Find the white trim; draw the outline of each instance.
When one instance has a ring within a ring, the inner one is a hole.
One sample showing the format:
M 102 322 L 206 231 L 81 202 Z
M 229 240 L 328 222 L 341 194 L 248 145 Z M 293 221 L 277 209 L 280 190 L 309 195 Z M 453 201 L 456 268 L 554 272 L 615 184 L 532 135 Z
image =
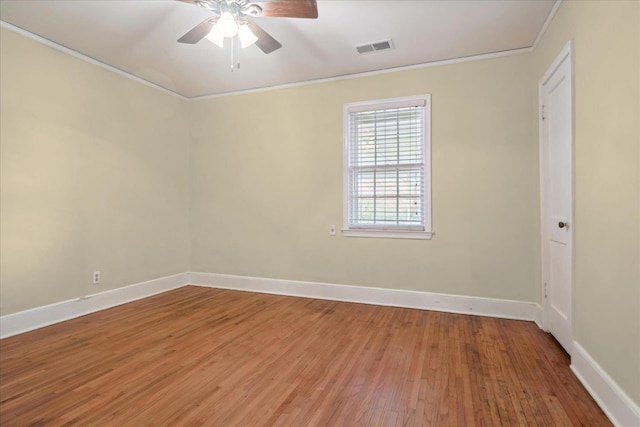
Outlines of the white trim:
M 557 69 L 562 63 L 566 57 L 570 55 L 573 51 L 573 41 L 571 38 L 565 45 L 548 68 L 543 76 L 539 81 L 539 86 L 541 86 L 554 74 Z M 573 65 L 572 67 L 571 67 L 573 72 Z
M 536 303 L 535 304 L 535 309 L 534 318 L 533 320 L 536 324 L 541 330 L 545 330 L 543 326 L 543 310 L 541 305 Z
M 544 124 L 542 118 L 542 110 L 544 98 L 544 86 L 566 59 L 569 61 L 569 75 L 571 90 L 570 108 L 571 112 L 571 152 L 570 156 L 571 166 L 571 194 L 569 223 L 574 225 L 575 199 L 575 183 L 574 158 L 575 130 L 574 103 L 573 98 L 575 93 L 574 86 L 573 65 L 573 40 L 569 40 L 559 53 L 538 82 L 538 112 L 537 110 L 539 129 L 538 137 L 539 149 L 540 201 L 541 270 L 542 274 L 540 287 L 542 306 L 541 321 L 540 325 L 542 330 L 549 331 L 549 322 L 548 318 L 549 306 L 549 301 L 546 297 L 546 285 L 549 281 L 548 274 L 549 269 L 548 262 L 548 251 L 546 243 L 548 239 L 547 218 L 548 207 L 546 203 L 547 199 L 548 175 L 545 148 L 546 142 L 544 132 Z M 568 347 L 564 349 L 572 356 L 573 352 L 573 303 L 574 299 L 573 294 L 575 287 L 574 281 L 575 273 L 575 232 L 572 232 L 570 244 L 571 256 L 570 277 L 571 295 L 571 315 L 568 320 L 571 333 L 570 343 L 563 343 Z
M 538 303 L 426 292 L 274 279 L 194 272 L 169 276 L 20 312 L 0 317 L 0 338 L 5 338 L 161 293 L 188 285 L 309 298 L 419 309 L 529 321 L 533 321 L 540 326 L 541 308 Z M 616 426 L 640 426 L 640 409 L 578 343 L 574 340 L 571 369 L 597 403 Z
M 511 319 L 534 321 L 537 304 L 529 302 L 454 295 L 415 291 L 342 285 L 323 283 L 261 278 L 220 274 L 194 272 L 189 274 L 189 283 L 198 286 L 272 294 L 348 302 L 439 311 Z
M 349 237 L 412 239 L 429 240 L 433 235 L 432 231 L 431 170 L 432 166 L 431 161 L 431 93 L 404 97 L 375 100 L 369 100 L 344 104 L 343 111 L 343 236 Z M 414 165 L 423 167 L 423 190 L 422 199 L 424 208 L 422 220 L 424 227 L 415 230 L 400 227 L 396 229 L 379 227 L 350 227 L 349 211 L 352 205 L 350 172 L 354 169 L 350 166 L 351 158 L 351 122 L 350 113 L 390 108 L 417 107 L 423 107 L 422 136 L 423 161 Z
M 377 110 L 380 109 L 391 109 L 415 107 L 428 107 L 429 103 L 427 98 L 431 95 L 420 95 L 416 96 L 411 96 L 387 99 L 379 100 L 370 100 L 366 101 L 349 103 L 344 105 L 347 114 L 349 113 L 370 111 L 372 108 Z
M 636 426 L 640 426 L 640 407 L 632 401 L 630 397 L 619 387 L 578 342 L 574 341 L 571 368 L 574 373 L 615 426 L 623 426 L 627 427 Z
M 21 28 L 0 20 L 0 26 L 44 45 L 72 56 L 78 59 L 83 60 L 99 67 L 115 73 L 119 75 L 160 91 L 186 101 L 188 98 L 175 92 L 132 74 L 112 66 L 71 49 L 45 38 L 37 35 Z
M 227 92 L 216 94 L 199 96 L 188 98 L 188 100 L 193 101 L 212 99 L 275 90 L 292 88 L 317 84 L 329 83 L 352 79 L 382 75 L 397 72 L 449 65 L 482 60 L 486 60 L 534 52 L 532 47 L 526 48 L 522 48 L 463 57 L 435 61 L 380 70 L 357 73 L 293 83 L 283 84 L 257 88 Z
M 421 231 L 401 231 L 379 230 L 374 230 L 364 229 L 360 230 L 356 229 L 343 229 L 342 232 L 345 237 L 381 238 L 411 239 L 422 240 L 430 240 L 436 233 Z
M 535 50 L 538 44 L 546 32 L 547 29 L 554 17 L 559 7 L 563 0 L 556 0 L 544 23 L 537 36 L 532 46 L 532 49 Z
M 187 272 L 135 284 L 128 286 L 81 297 L 7 315 L 0 317 L 0 339 L 26 332 L 123 304 L 187 285 L 189 276 Z
M 189 285 L 201 286 L 282 295 L 389 306 L 411 308 L 512 319 L 535 321 L 539 316 L 540 308 L 538 304 L 528 302 L 413 291 L 285 280 L 260 278 L 209 273 L 181 273 L 52 304 L 2 316 L 0 316 L 0 339 L 6 338 L 130 302 Z
M 480 60 L 485 60 L 529 53 L 533 52 L 534 47 L 528 47 L 488 53 L 435 61 L 392 68 L 344 75 L 298 82 L 241 90 L 191 97 L 185 96 L 127 72 L 114 67 L 30 32 L 21 28 L 0 20 L 0 27 L 10 30 L 55 49 L 128 78 L 186 101 L 203 100 L 283 89 L 309 85 L 327 83 L 364 77 L 376 76 L 400 71 L 404 71 L 469 62 Z

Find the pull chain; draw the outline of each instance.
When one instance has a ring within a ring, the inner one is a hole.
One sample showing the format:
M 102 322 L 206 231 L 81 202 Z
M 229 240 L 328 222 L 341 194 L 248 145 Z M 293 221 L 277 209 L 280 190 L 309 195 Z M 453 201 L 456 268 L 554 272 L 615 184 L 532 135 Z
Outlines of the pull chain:
M 240 49 L 241 51 L 239 38 L 237 35 L 232 38 L 231 43 L 231 49 L 230 56 L 231 62 L 230 67 L 232 73 L 236 69 L 240 70 Z M 236 65 L 234 69 L 234 64 Z
M 235 71 L 234 70 L 234 59 L 235 41 L 235 37 L 231 39 L 230 59 L 230 62 L 231 72 Z

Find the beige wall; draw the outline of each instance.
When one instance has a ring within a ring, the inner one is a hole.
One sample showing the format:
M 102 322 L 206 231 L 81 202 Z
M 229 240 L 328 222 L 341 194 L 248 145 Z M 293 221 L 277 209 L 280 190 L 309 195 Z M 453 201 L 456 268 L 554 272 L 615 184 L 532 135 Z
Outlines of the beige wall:
M 192 270 L 262 277 L 426 291 L 530 301 L 539 300 L 538 146 L 531 117 L 534 113 L 535 86 L 531 85 L 530 56 L 520 55 L 446 66 L 440 66 L 190 103 L 192 143 Z M 420 94 L 432 93 L 432 156 L 433 228 L 437 235 L 430 241 L 329 237 L 329 224 L 342 225 L 342 109 L 344 103 Z
M 575 167 L 575 248 L 574 337 L 635 402 L 640 404 L 640 248 L 640 175 L 639 90 L 640 26 L 639 1 L 564 1 L 533 55 L 534 86 L 569 39 L 574 39 Z
M 181 272 L 188 270 L 188 124 L 185 104 L 179 99 L 30 40 L 2 28 L 0 66 L 1 222 L 0 311 L 2 315 Z M 90 280 L 95 269 L 102 271 L 102 285 L 94 286 Z

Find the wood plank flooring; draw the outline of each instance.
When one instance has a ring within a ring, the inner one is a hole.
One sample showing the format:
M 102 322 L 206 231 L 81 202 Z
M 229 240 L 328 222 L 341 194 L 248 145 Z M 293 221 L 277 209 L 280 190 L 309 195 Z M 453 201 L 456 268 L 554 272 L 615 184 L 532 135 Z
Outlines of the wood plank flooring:
M 608 426 L 609 421 L 569 369 L 568 357 L 551 337 L 538 329 L 534 323 L 416 310 L 193 287 L 183 288 L 0 341 L 0 426 L 37 425 L 130 426 L 155 425 L 278 426 Z

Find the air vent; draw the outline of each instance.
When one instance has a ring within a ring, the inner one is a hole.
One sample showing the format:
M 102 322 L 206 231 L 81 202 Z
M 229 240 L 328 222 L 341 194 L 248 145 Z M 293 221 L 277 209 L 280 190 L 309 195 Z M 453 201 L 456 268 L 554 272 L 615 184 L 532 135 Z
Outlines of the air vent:
M 355 47 L 359 54 L 363 54 L 372 53 L 384 50 L 392 49 L 394 47 L 391 39 L 382 41 L 369 43 L 356 46 Z

